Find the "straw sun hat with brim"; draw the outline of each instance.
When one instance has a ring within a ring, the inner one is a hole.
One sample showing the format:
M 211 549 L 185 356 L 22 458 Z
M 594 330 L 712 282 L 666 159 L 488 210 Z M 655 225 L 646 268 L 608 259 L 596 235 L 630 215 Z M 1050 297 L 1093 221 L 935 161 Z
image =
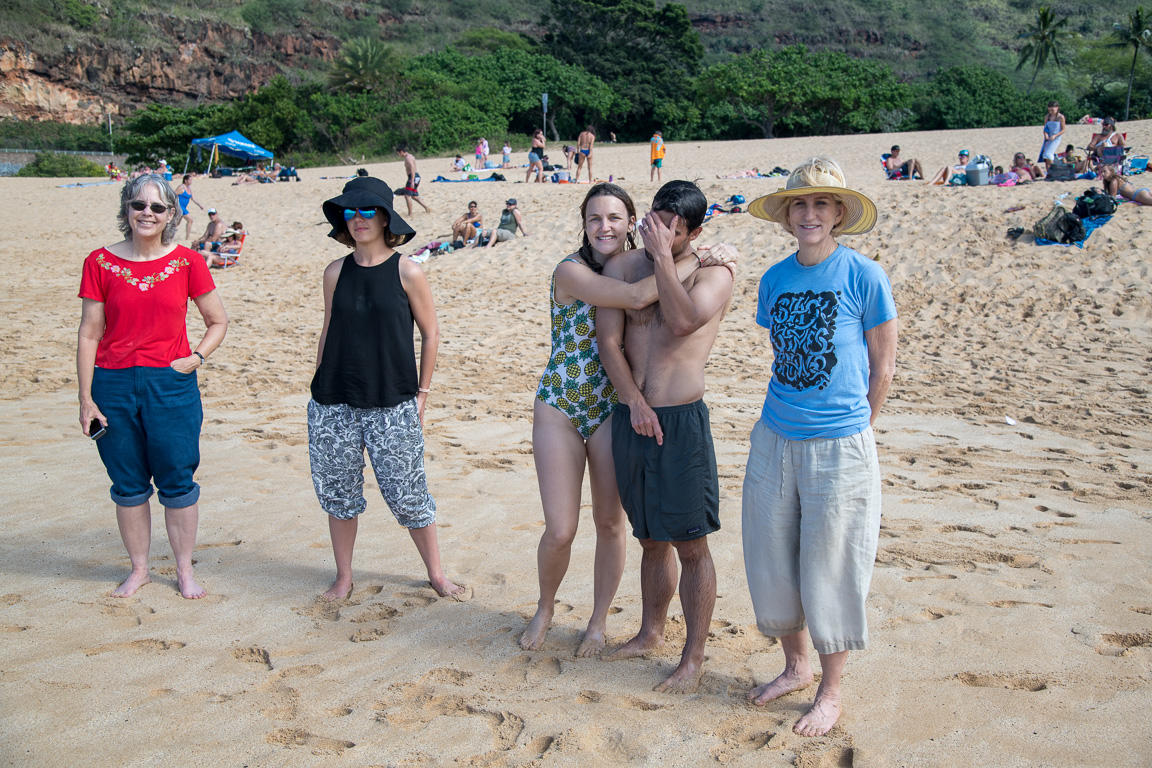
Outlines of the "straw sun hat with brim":
M 838 231 L 842 234 L 858 234 L 870 231 L 877 221 L 877 210 L 873 201 L 864 194 L 847 188 L 842 171 L 837 163 L 829 157 L 815 157 L 793 170 L 784 188 L 753 201 L 748 206 L 747 211 L 755 217 L 779 223 L 786 223 L 788 205 L 792 198 L 804 195 L 823 193 L 832 195 L 844 204 L 844 216 Z
M 346 209 L 382 208 L 389 217 L 388 229 L 394 234 L 403 238 L 403 243 L 410 241 L 416 234 L 414 229 L 398 215 L 393 206 L 393 192 L 386 183 L 373 177 L 358 177 L 346 183 L 340 195 L 323 203 L 323 211 L 326 218 L 333 228 L 328 236 L 335 239 L 340 232 L 345 231 L 346 223 L 343 212 Z

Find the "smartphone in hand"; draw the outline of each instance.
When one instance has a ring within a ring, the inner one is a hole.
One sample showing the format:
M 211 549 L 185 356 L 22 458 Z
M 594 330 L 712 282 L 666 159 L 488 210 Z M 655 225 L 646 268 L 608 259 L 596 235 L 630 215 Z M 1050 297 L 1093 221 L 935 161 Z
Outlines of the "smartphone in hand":
M 89 426 L 89 437 L 93 440 L 97 440 L 106 433 L 106 429 L 98 419 L 92 419 Z

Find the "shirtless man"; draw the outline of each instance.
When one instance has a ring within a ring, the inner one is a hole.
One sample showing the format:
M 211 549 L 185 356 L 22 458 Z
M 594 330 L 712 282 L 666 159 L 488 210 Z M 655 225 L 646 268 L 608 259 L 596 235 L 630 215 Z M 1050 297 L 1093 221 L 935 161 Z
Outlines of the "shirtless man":
M 596 137 L 593 129 L 590 124 L 579 134 L 577 142 L 577 167 L 574 181 L 579 182 L 581 168 L 587 167 L 588 181 L 591 183 L 593 179 L 591 166 L 592 164 L 592 152 Z
M 226 228 L 215 208 L 208 208 L 207 213 L 209 218 L 209 222 L 204 234 L 199 238 L 192 241 L 189 247 L 195 250 L 206 250 L 211 251 L 212 244 L 218 244 L 224 240 L 224 232 Z
M 903 179 L 914 180 L 918 178 L 922 180 L 924 176 L 921 165 L 917 159 L 905 159 L 900 156 L 901 149 L 897 144 L 891 147 L 889 156 L 885 161 L 885 167 L 891 173 L 899 171 Z
M 426 212 L 430 210 L 426 204 L 421 200 L 418 188 L 420 181 L 420 177 L 416 170 L 416 157 L 408 151 L 405 145 L 396 147 L 397 154 L 404 159 L 404 164 L 407 180 L 404 188 L 395 190 L 394 195 L 399 196 L 404 196 L 407 204 L 407 215 L 412 216 L 412 200 L 414 200 L 424 208 Z
M 597 332 L 602 363 L 618 393 L 619 404 L 612 420 L 613 451 L 619 492 L 633 529 L 642 546 L 641 581 L 643 612 L 640 633 L 604 659 L 611 661 L 642 656 L 663 646 L 668 607 L 677 588 L 677 555 L 683 571 L 678 588 L 688 634 L 678 668 L 654 691 L 691 694 L 701 679 L 705 645 L 716 598 L 716 575 L 706 536 L 719 529 L 717 471 L 704 396 L 704 368 L 734 287 L 730 269 L 709 267 L 696 270 L 682 284 L 677 277 L 677 262 L 697 258 L 691 243 L 699 236 L 708 201 L 691 181 L 671 181 L 660 189 L 639 228 L 646 247 L 616 256 L 607 263 L 603 274 L 632 283 L 655 273 L 660 301 L 640 311 L 598 308 Z

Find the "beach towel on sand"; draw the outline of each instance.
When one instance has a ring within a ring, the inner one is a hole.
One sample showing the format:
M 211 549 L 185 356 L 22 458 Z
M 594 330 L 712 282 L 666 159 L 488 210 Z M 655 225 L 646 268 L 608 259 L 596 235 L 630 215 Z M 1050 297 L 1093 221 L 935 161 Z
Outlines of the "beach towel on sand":
M 459 183 L 472 182 L 506 181 L 506 179 L 502 174 L 493 173 L 490 177 L 483 179 L 449 179 L 442 176 L 438 176 L 432 181 L 435 182 Z

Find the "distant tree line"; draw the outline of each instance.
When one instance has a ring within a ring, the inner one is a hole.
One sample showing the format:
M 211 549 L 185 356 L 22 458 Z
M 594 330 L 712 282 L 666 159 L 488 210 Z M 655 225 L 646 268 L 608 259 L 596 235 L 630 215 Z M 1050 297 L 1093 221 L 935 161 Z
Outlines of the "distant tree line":
M 508 138 L 520 149 L 533 129 L 543 127 L 550 138 L 573 137 L 587 124 L 624 141 L 645 141 L 657 128 L 672 140 L 705 140 L 1012 126 L 1039 123 L 1047 103 L 1055 98 L 1072 121 L 1085 113 L 1136 117 L 1152 115 L 1152 73 L 1147 62 L 1152 42 L 1141 7 L 1107 39 L 1072 50 L 1061 20 L 1046 7 L 1039 9 L 1034 27 L 1021 32 L 1020 67 L 1031 65 L 1032 84 L 1023 92 L 1002 72 L 976 64 L 943 70 L 925 83 L 902 83 L 888 65 L 797 45 L 752 50 L 705 67 L 703 46 L 682 5 L 651 0 L 551 0 L 542 42 L 497 29 L 474 29 L 446 50 L 403 60 L 378 39 L 360 38 L 347 42 L 323 81 L 293 83 L 279 76 L 254 93 L 232 102 L 184 108 L 154 105 L 128 116 L 117 144 L 136 160 L 182 157 L 192 139 L 238 129 L 252 140 L 299 165 L 363 156 L 382 157 L 402 142 L 418 152 L 445 153 L 468 150 L 480 135 L 497 144 Z M 1033 89 L 1040 71 L 1051 64 L 1060 67 L 1059 90 Z M 541 93 L 549 93 L 547 124 L 543 124 Z M 284 5 L 264 2 L 254 12 Z

